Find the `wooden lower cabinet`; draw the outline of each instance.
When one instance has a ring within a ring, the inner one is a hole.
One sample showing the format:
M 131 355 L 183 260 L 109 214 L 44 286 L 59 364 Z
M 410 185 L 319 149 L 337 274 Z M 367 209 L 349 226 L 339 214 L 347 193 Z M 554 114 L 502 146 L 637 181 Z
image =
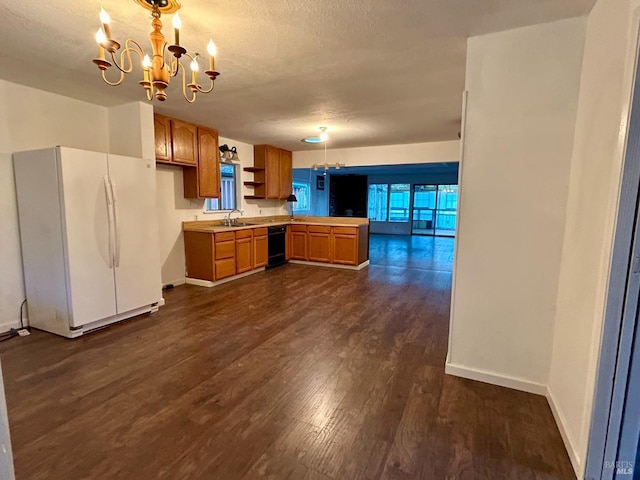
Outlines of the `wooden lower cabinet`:
M 214 233 L 184 231 L 187 277 L 214 282 L 267 266 L 268 262 L 268 229 L 264 227 L 253 228 Z M 355 226 L 334 226 L 294 224 L 287 226 L 286 241 L 286 259 L 356 266 L 360 265 L 368 260 L 369 248 L 369 228 L 367 224 Z
M 195 278 L 203 280 L 213 281 L 215 277 L 213 251 L 214 253 L 214 244 L 213 235 L 209 233 L 185 231 L 184 235 L 186 266 L 186 276 L 190 278 Z
M 236 247 L 235 236 L 233 232 L 215 233 L 215 280 L 219 280 L 236 274 Z
M 268 262 L 268 239 L 267 235 L 262 235 L 258 236 L 253 236 L 253 250 L 254 254 L 253 259 L 253 269 L 258 268 L 265 267 Z
M 236 273 L 238 274 L 247 272 L 253 269 L 253 239 L 251 235 L 251 231 L 249 229 L 249 236 L 245 236 L 242 238 L 236 238 Z M 240 232 L 236 233 L 240 235 Z
M 215 279 L 218 280 L 232 276 L 236 274 L 236 267 L 235 258 L 228 258 L 230 259 L 217 260 L 215 263 Z
M 290 252 L 291 256 L 291 259 L 300 260 L 308 260 L 307 247 L 307 237 L 308 235 L 306 231 L 301 231 L 291 230 L 291 248 Z
M 331 238 L 331 243 L 332 263 L 351 265 L 358 265 L 358 239 L 357 235 L 351 235 L 339 233 L 332 233 Z
M 308 252 L 307 256 L 309 261 L 324 262 L 326 263 L 331 262 L 331 227 L 309 226 L 308 235 Z

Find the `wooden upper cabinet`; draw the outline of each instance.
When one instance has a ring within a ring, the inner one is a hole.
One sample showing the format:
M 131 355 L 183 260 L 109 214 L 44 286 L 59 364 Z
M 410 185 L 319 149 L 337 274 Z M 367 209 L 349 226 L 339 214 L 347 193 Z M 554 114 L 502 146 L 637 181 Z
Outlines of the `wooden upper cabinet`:
M 256 183 L 255 192 L 256 197 L 262 197 L 268 199 L 280 199 L 285 200 L 292 193 L 292 152 L 268 145 L 256 145 L 254 148 L 254 168 L 249 171 L 254 171 L 254 179 Z
M 285 150 L 280 150 L 280 167 L 279 171 L 280 183 L 280 198 L 286 200 L 288 196 L 292 194 L 292 152 Z
M 162 163 L 171 163 L 172 159 L 172 147 L 171 124 L 171 120 L 167 117 L 161 115 L 155 114 L 154 119 L 155 152 L 156 161 Z
M 198 127 L 198 134 L 198 196 L 201 198 L 219 198 L 220 194 L 220 172 L 218 142 L 218 132 L 214 130 L 201 127 Z
M 266 182 L 265 197 L 268 199 L 277 199 L 281 198 L 280 193 L 280 150 L 275 147 L 270 146 L 266 146 L 265 159 L 265 166 Z
M 192 124 L 173 119 L 171 119 L 171 128 L 173 148 L 173 163 L 193 166 L 197 166 L 198 162 L 198 140 L 197 127 Z

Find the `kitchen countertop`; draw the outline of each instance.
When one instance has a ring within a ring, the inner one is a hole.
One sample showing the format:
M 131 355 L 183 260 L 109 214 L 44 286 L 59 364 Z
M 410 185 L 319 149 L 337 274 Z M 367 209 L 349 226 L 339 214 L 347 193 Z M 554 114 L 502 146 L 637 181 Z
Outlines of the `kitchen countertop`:
M 357 217 L 296 217 L 292 220 L 287 216 L 277 216 L 275 217 L 264 217 L 240 218 L 239 221 L 249 225 L 233 227 L 223 225 L 222 220 L 206 221 L 208 220 L 183 222 L 183 231 L 207 233 L 218 233 L 248 229 L 281 225 L 292 225 L 299 224 L 319 226 L 339 226 L 337 227 L 368 225 L 370 219 Z

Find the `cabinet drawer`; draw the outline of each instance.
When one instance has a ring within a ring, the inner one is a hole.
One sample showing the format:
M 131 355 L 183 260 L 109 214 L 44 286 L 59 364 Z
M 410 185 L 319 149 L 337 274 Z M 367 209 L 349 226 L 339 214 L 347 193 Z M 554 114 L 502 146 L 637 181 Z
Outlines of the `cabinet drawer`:
M 307 225 L 291 225 L 291 231 L 294 232 L 307 232 Z
M 215 247 L 215 259 L 217 260 L 229 258 L 235 258 L 235 240 L 226 242 L 216 242 Z
M 215 263 L 215 276 L 216 280 L 218 280 L 235 275 L 236 273 L 236 264 L 234 258 L 229 258 L 231 259 L 217 260 Z
M 357 227 L 332 227 L 332 231 L 334 234 L 349 235 L 357 235 Z
M 251 229 L 247 229 L 245 230 L 240 230 L 235 232 L 235 238 L 237 239 L 250 238 L 252 237 L 252 231 Z
M 235 240 L 235 232 L 232 231 L 230 232 L 215 233 L 215 241 L 216 243 L 220 242 L 231 241 Z
M 311 226 L 311 224 L 308 228 L 308 232 L 311 233 L 325 233 L 327 234 L 331 233 L 331 227 L 329 226 Z
M 261 228 L 257 228 L 253 229 L 253 233 L 254 237 L 261 236 L 266 236 L 268 233 L 268 229 L 265 227 L 259 227 Z

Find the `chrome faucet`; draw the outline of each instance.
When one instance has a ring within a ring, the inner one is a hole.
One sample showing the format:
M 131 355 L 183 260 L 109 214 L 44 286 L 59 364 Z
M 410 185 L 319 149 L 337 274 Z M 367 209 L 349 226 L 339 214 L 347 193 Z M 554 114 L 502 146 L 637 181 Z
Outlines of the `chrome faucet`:
M 226 226 L 230 226 L 235 223 L 237 223 L 238 218 L 234 219 L 233 220 L 233 224 L 231 217 L 232 213 L 237 212 L 241 214 L 239 215 L 242 215 L 242 211 L 237 209 L 232 209 L 234 210 L 230 211 L 226 218 L 223 220 L 223 224 Z

